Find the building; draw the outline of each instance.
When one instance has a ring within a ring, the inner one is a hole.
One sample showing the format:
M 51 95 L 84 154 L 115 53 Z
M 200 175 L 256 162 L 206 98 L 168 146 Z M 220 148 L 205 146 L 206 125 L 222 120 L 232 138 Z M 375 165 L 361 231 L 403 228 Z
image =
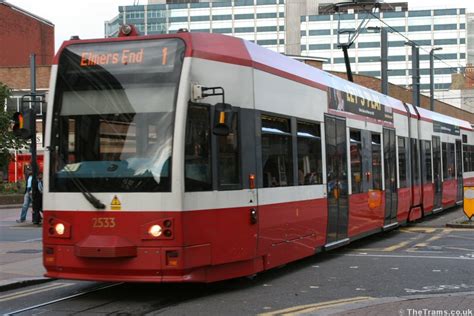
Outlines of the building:
M 20 106 L 22 96 L 29 93 L 31 87 L 30 72 L 30 54 L 36 53 L 37 73 L 36 85 L 38 93 L 44 93 L 48 90 L 50 69 L 54 55 L 54 26 L 51 22 L 11 4 L 5 1 L 0 0 L 0 27 L 2 31 L 0 34 L 0 42 L 3 46 L 0 50 L 0 81 L 10 87 L 13 91 L 13 97 L 8 100 L 7 106 L 8 110 L 17 111 Z
M 300 54 L 300 15 L 318 14 L 319 4 L 330 2 L 335 0 L 249 0 L 221 1 L 189 1 L 173 0 L 169 1 L 151 0 L 148 5 L 120 6 L 118 15 L 110 21 L 105 22 L 105 37 L 117 36 L 119 25 L 126 23 L 135 24 L 142 34 L 164 34 L 173 33 L 182 28 L 192 31 L 196 31 L 227 34 L 255 42 L 260 45 L 279 52 L 296 55 Z
M 435 52 L 435 90 L 448 90 L 451 85 L 451 74 L 463 72 L 467 61 L 466 50 L 466 9 L 412 10 L 405 11 L 401 10 L 376 13 L 372 15 L 364 12 L 329 15 L 314 15 L 301 17 L 301 55 L 316 56 L 326 58 L 330 61 L 324 65 L 324 70 L 345 71 L 345 65 L 342 51 L 338 44 L 345 43 L 348 39 L 340 37 L 340 43 L 338 43 L 338 19 L 340 19 L 340 31 L 351 31 L 357 29 L 366 16 L 371 18 L 349 50 L 349 54 L 353 72 L 359 74 L 380 77 L 380 70 L 381 38 L 379 33 L 369 33 L 370 30 L 384 27 L 388 29 L 388 59 L 389 67 L 388 78 L 391 83 L 407 87 L 411 85 L 411 47 L 404 44 L 409 40 L 414 42 L 420 47 L 420 90 L 429 91 L 430 75 L 429 52 L 435 46 L 443 49 Z
M 29 94 L 31 90 L 30 59 L 30 54 L 36 54 L 36 90 L 39 94 L 43 94 L 47 93 L 49 86 L 50 70 L 54 55 L 54 26 L 51 22 L 11 4 L 5 1 L 0 0 L 0 41 L 1 45 L 0 54 L 0 81 L 12 89 L 12 97 L 7 100 L 6 108 L 0 110 L 19 111 L 22 103 L 21 101 L 23 96 Z M 42 138 L 42 124 L 37 124 L 37 133 L 38 154 L 41 155 L 43 145 Z M 23 177 L 22 173 L 17 173 L 14 179 L 15 182 Z M 3 173 L 3 177 L 8 175 L 7 169 L 2 169 L 0 173 Z M 19 161 L 15 160 L 15 170 L 18 170 Z M 45 110 L 41 104 L 40 109 L 40 114 Z M 27 148 L 22 152 L 27 153 Z M 14 156 L 18 157 L 16 151 Z

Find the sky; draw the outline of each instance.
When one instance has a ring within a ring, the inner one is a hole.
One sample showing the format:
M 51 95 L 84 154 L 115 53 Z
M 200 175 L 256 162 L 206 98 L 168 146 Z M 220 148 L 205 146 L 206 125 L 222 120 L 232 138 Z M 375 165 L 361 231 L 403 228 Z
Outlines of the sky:
M 146 4 L 148 0 L 5 0 L 8 2 L 23 9 L 52 22 L 55 26 L 55 51 L 59 48 L 62 42 L 69 39 L 73 35 L 78 35 L 81 39 L 98 38 L 104 37 L 104 21 L 110 20 L 118 15 L 118 6 L 123 5 L 132 5 L 137 2 L 140 4 Z M 466 8 L 468 12 L 474 13 L 474 1 L 464 0 L 408 0 L 409 5 L 409 9 L 448 8 Z M 393 2 L 402 2 L 403 0 L 397 1 L 383 1 L 388 3 Z

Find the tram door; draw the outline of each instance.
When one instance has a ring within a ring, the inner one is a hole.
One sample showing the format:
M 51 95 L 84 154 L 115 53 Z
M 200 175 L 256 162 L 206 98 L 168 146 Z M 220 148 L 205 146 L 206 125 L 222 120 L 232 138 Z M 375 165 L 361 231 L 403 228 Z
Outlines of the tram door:
M 463 198 L 463 182 L 462 161 L 462 147 L 461 140 L 456 140 L 455 144 L 456 158 L 456 167 L 457 187 L 457 197 L 456 202 L 462 202 Z
M 385 187 L 385 213 L 384 226 L 386 226 L 397 222 L 397 217 L 398 199 L 397 192 L 396 157 L 395 130 L 389 129 L 384 128 L 383 133 L 384 143 L 383 141 L 384 149 L 384 165 Z
M 440 137 L 436 136 L 432 136 L 433 159 L 433 164 L 434 186 L 434 205 L 433 209 L 434 211 L 438 210 L 442 208 L 442 182 L 441 167 L 442 169 L 441 160 L 441 152 Z
M 347 177 L 348 177 L 346 129 L 346 123 L 345 119 L 335 118 L 337 117 L 325 116 L 325 123 L 326 154 L 327 174 L 328 209 L 327 247 L 331 246 L 328 244 L 336 244 L 347 239 L 348 223 L 348 184 Z

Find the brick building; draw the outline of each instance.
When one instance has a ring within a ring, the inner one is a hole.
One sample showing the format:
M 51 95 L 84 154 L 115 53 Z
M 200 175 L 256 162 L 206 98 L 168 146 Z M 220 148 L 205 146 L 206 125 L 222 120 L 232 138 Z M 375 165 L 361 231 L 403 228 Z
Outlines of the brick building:
M 8 101 L 7 108 L 13 110 L 17 110 L 20 103 L 20 99 L 22 95 L 27 94 L 30 89 L 30 54 L 35 53 L 37 66 L 37 78 L 36 85 L 38 93 L 48 91 L 50 67 L 54 56 L 54 26 L 51 22 L 11 4 L 3 0 L 0 0 L 0 37 L 1 48 L 0 51 L 0 81 L 10 87 L 13 91 L 13 97 Z

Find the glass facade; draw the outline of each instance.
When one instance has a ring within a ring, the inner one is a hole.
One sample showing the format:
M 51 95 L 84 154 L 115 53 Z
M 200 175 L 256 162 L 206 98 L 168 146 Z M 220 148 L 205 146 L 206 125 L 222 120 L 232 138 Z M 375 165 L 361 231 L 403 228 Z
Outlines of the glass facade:
M 143 34 L 163 34 L 174 33 L 183 28 L 196 32 L 205 32 L 231 35 L 251 41 L 278 52 L 292 52 L 291 54 L 324 58 L 329 61 L 323 65 L 325 70 L 345 72 L 345 67 L 342 50 L 339 48 L 337 38 L 338 20 L 336 15 L 312 15 L 298 17 L 296 25 L 300 25 L 300 30 L 294 35 L 285 25 L 290 19 L 291 11 L 285 9 L 284 0 L 233 0 L 235 1 L 167 4 L 153 4 L 138 6 L 119 6 L 119 16 L 105 24 L 106 36 L 116 36 L 119 24 L 134 23 Z M 420 61 L 421 84 L 422 91 L 429 88 L 429 52 L 432 47 L 443 47 L 442 51 L 436 52 L 435 67 L 435 89 L 447 89 L 451 83 L 451 75 L 466 65 L 466 9 L 433 9 L 396 12 L 382 12 L 374 14 L 390 26 L 388 37 L 389 81 L 394 84 L 410 87 L 411 48 L 405 45 L 408 38 L 420 46 Z M 349 51 L 353 73 L 380 76 L 380 34 L 371 32 L 368 27 L 388 27 L 373 16 Z M 365 13 L 340 14 L 341 23 L 340 28 L 346 30 L 355 30 L 365 17 Z M 293 53 L 293 47 L 295 43 L 299 52 Z M 341 36 L 341 42 L 345 41 L 347 36 Z
M 138 6 L 119 6 L 119 16 L 105 23 L 105 37 L 117 36 L 119 25 L 127 23 L 134 24 L 143 35 L 174 33 L 183 28 L 196 32 L 204 32 L 224 34 L 239 37 L 256 43 L 260 45 L 278 52 L 285 52 L 285 3 L 280 0 L 236 0 L 225 2 L 210 2 L 167 4 L 153 4 Z

